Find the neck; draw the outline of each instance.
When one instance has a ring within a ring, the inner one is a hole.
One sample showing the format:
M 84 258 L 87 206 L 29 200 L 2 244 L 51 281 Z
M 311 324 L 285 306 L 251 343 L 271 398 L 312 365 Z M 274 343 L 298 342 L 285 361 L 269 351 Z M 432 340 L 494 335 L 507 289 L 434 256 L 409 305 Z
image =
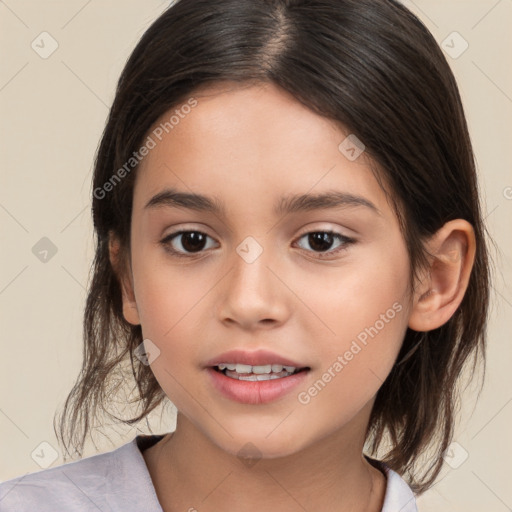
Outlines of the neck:
M 163 510 L 169 512 L 184 510 L 207 512 L 221 510 L 228 512 L 243 510 L 247 512 L 278 509 L 282 512 L 302 510 L 330 510 L 338 512 L 380 512 L 387 482 L 380 471 L 369 464 L 362 454 L 364 439 L 340 431 L 300 451 L 286 457 L 248 459 L 227 453 L 217 446 L 182 415 L 178 413 L 177 430 L 143 453 Z M 355 432 L 362 429 L 351 429 Z

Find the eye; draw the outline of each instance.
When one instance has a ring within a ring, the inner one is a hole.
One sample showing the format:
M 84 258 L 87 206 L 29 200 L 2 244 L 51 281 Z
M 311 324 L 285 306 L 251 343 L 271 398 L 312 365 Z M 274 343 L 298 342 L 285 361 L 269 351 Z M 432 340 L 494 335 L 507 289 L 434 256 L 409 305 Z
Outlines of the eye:
M 355 243 L 355 240 L 333 231 L 315 231 L 306 233 L 299 238 L 299 240 L 305 239 L 307 244 L 314 250 L 312 251 L 316 253 L 322 258 L 326 254 L 329 256 L 340 252 L 347 249 L 348 245 Z M 333 250 L 329 250 L 336 240 L 340 243 Z
M 181 230 L 168 235 L 160 242 L 164 247 L 166 251 L 178 257 L 192 257 L 201 253 L 206 249 L 212 247 L 207 245 L 208 239 L 214 240 L 204 232 L 191 230 Z M 355 243 L 355 240 L 333 231 L 313 231 L 302 235 L 299 240 L 305 239 L 307 244 L 311 247 L 312 251 L 308 250 L 308 252 L 314 252 L 321 258 L 338 253 L 346 249 L 349 244 Z M 332 251 L 331 246 L 338 240 L 338 244 Z
M 192 256 L 203 251 L 206 247 L 206 243 L 207 239 L 214 240 L 203 232 L 188 230 L 181 230 L 167 236 L 160 242 L 168 252 L 179 257 L 184 256 Z

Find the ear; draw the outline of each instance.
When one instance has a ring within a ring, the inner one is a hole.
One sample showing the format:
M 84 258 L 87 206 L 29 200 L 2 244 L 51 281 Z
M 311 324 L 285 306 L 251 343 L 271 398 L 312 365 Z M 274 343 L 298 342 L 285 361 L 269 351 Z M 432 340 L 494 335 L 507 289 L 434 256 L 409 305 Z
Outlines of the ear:
M 408 326 L 414 331 L 430 331 L 443 325 L 451 318 L 462 301 L 467 288 L 475 257 L 476 245 L 473 227 L 470 223 L 462 219 L 456 219 L 446 223 L 443 227 L 432 236 L 427 245 L 427 249 L 430 253 L 430 264 L 417 284 Z
M 140 321 L 135 298 L 132 276 L 131 272 L 128 272 L 120 257 L 120 244 L 119 240 L 111 230 L 109 233 L 109 257 L 111 264 L 118 279 L 121 284 L 123 309 L 123 315 L 126 321 L 133 325 L 139 325 Z

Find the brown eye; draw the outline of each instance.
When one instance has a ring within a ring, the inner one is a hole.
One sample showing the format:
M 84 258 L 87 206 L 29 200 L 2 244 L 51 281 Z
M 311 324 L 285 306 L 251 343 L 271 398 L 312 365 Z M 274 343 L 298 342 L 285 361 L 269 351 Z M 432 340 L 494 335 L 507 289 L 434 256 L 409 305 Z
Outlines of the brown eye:
M 207 242 L 210 237 L 205 233 L 198 231 L 179 231 L 168 236 L 161 241 L 161 242 L 168 251 L 179 256 L 185 256 L 189 254 L 193 255 L 201 252 L 206 248 Z
M 329 255 L 337 253 L 347 248 L 348 245 L 355 242 L 355 240 L 338 233 L 331 231 L 318 231 L 316 232 L 312 232 L 306 233 L 299 238 L 299 240 L 305 239 L 311 250 L 307 251 L 317 253 L 321 256 L 324 252 Z M 340 242 L 332 251 L 331 248 L 336 241 Z

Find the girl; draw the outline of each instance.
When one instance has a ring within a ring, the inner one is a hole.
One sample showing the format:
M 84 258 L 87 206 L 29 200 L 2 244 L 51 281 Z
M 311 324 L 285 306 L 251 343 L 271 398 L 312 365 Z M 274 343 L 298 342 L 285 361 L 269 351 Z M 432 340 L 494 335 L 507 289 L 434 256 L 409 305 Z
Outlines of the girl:
M 92 208 L 98 245 L 84 319 L 85 348 L 82 372 L 66 403 L 57 434 L 68 454 L 71 446 L 80 456 L 94 417 L 107 404 L 116 371 L 129 362 L 143 412 L 125 422 L 134 424 L 168 399 L 178 408 L 176 430 L 165 434 L 136 437 L 119 449 L 7 481 L 0 488 L 1 511 L 47 510 L 252 511 L 276 508 L 283 511 L 416 511 L 415 497 L 431 487 L 443 464 L 443 454 L 451 442 L 458 377 L 468 360 L 483 361 L 489 290 L 488 261 L 471 144 L 456 82 L 442 53 L 423 23 L 394 0 L 180 0 L 169 8 L 145 33 L 125 66 L 98 152 L 94 174 Z

